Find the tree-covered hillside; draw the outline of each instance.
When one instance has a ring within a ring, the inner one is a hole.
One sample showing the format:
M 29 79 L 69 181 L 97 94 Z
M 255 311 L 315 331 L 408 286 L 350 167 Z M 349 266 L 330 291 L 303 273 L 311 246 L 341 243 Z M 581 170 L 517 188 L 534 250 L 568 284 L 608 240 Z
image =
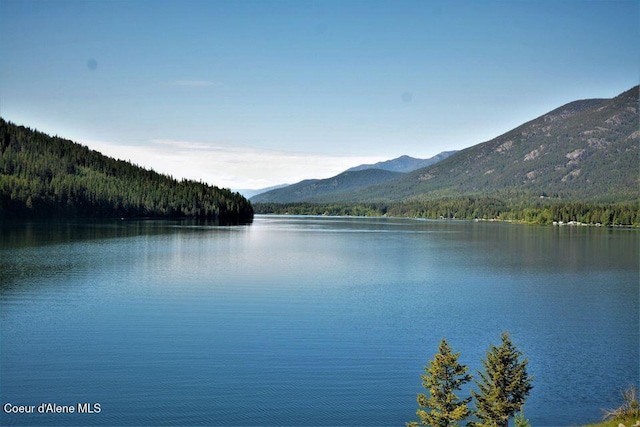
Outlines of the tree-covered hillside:
M 531 200 L 543 196 L 559 200 L 605 203 L 629 202 L 637 201 L 640 195 L 640 138 L 638 104 L 638 85 L 612 99 L 595 99 L 572 102 L 518 127 L 490 141 L 476 145 L 461 151 L 432 166 L 414 171 L 397 180 L 333 198 L 332 202 L 400 201 L 410 199 L 431 200 L 435 198 L 468 196 L 491 197 L 514 200 Z
M 403 176 L 403 173 L 379 169 L 366 169 L 355 171 L 347 171 L 331 178 L 323 179 L 310 179 L 282 188 L 272 190 L 255 196 L 251 198 L 251 202 L 258 203 L 272 202 L 279 203 L 286 203 L 308 201 L 322 201 L 325 197 L 330 198 L 351 192 L 374 185 L 395 180 Z
M 251 221 L 253 214 L 252 205 L 239 194 L 202 183 L 188 180 L 179 181 L 167 176 L 118 160 L 110 158 L 79 144 L 13 124 L 0 118 L 0 218 L 49 217 L 192 217 L 238 223 Z
M 309 202 L 320 203 L 333 200 L 347 194 L 379 184 L 399 179 L 406 173 L 425 167 L 433 165 L 454 154 L 457 151 L 447 151 L 438 154 L 428 159 L 419 159 L 404 155 L 397 158 L 373 164 L 365 164 L 353 167 L 333 177 L 325 179 L 309 179 L 290 185 L 259 193 L 250 198 L 253 203 L 286 203 Z
M 538 199 L 534 201 L 507 202 L 501 199 L 488 197 L 478 198 L 468 196 L 451 199 L 415 200 L 385 202 L 339 203 L 255 203 L 256 212 L 264 214 L 311 215 L 347 216 L 383 216 L 440 219 L 487 220 L 509 221 L 533 224 L 586 224 L 608 226 L 627 226 L 640 227 L 640 208 L 637 202 L 617 203 L 598 203 L 568 202 L 546 199 Z

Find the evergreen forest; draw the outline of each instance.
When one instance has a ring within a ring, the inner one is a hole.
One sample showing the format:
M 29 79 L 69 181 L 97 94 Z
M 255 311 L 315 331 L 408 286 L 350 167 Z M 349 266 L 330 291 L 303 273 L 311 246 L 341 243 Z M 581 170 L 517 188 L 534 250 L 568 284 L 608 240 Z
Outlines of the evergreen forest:
M 246 223 L 253 219 L 253 210 L 251 203 L 239 194 L 229 190 L 190 180 L 180 180 L 119 160 L 108 157 L 85 146 L 8 122 L 0 117 L 0 219 L 23 218 L 87 217 L 98 218 L 181 218 L 185 217 L 218 221 L 222 223 Z
M 535 202 L 514 200 L 507 202 L 503 198 L 480 197 L 460 197 L 429 200 L 415 200 L 396 202 L 346 203 L 321 204 L 313 203 L 291 203 L 287 204 L 269 203 L 258 203 L 254 205 L 257 213 L 264 214 L 315 215 L 346 216 L 384 216 L 435 219 L 493 220 L 535 224 L 572 223 L 607 226 L 640 226 L 640 206 L 634 202 L 606 203 L 562 201 L 548 198 L 541 198 Z

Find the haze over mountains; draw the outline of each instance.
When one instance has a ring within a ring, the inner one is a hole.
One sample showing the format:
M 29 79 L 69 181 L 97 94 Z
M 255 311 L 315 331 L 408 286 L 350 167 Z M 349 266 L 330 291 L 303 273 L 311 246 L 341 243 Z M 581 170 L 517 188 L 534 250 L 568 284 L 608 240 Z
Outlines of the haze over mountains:
M 380 162 L 373 164 L 367 164 L 354 167 L 347 170 L 347 172 L 354 171 L 359 171 L 369 169 L 380 169 L 389 171 L 406 173 L 425 167 L 432 165 L 448 157 L 457 151 L 447 151 L 437 154 L 437 155 L 427 159 L 419 159 L 404 155 L 394 159 Z
M 359 177 L 356 175 L 350 175 L 342 176 L 344 172 L 334 177 L 327 179 L 312 179 L 304 180 L 295 184 L 285 184 L 259 189 L 241 189 L 236 191 L 248 198 L 252 198 L 261 194 L 280 189 L 290 186 L 303 197 L 317 195 L 313 188 L 302 189 L 307 186 L 320 187 L 324 189 L 319 191 L 324 194 L 332 185 L 328 183 L 337 179 L 343 179 L 350 180 L 346 177 L 351 177 L 366 185 L 370 185 L 385 181 L 384 175 L 376 176 L 375 174 L 370 176 L 373 180 L 367 183 L 364 181 L 365 177 Z M 364 164 L 347 169 L 345 172 L 355 172 L 370 169 L 379 169 L 394 172 L 406 173 L 434 164 L 455 153 L 457 151 L 446 151 L 427 159 L 420 159 L 405 155 L 401 156 L 397 158 L 372 164 Z M 279 193 L 273 193 L 273 201 L 279 198 Z M 336 191 L 344 191 L 346 188 L 335 188 Z M 351 183 L 347 185 L 353 191 L 354 187 Z M 380 181 L 376 178 L 384 180 Z M 267 197 L 271 200 L 271 196 Z M 288 199 L 287 195 L 284 199 Z
M 478 197 L 491 198 L 508 203 L 515 201 L 527 203 L 541 198 L 568 202 L 621 203 L 636 205 L 640 195 L 640 122 L 638 111 L 639 87 L 637 86 L 611 99 L 590 99 L 571 102 L 491 140 L 457 152 L 445 152 L 425 161 L 404 156 L 389 161 L 355 167 L 329 179 L 311 179 L 254 196 L 251 202 L 278 203 L 334 203 L 407 202 Z M 186 180 L 180 181 L 124 162 L 111 159 L 70 141 L 0 120 L 0 216 L 15 217 L 33 215 L 137 217 L 144 216 L 226 218 L 250 218 L 254 211 L 244 198 L 230 191 Z
M 453 154 L 455 150 L 441 153 L 429 159 L 419 159 L 404 155 L 394 159 L 373 164 L 364 164 L 351 168 L 336 176 L 326 179 L 309 179 L 287 186 L 279 186 L 273 189 L 266 189 L 253 196 L 251 200 L 255 202 L 267 202 L 286 203 L 313 199 L 319 196 L 344 194 L 367 187 L 400 178 L 405 173 L 427 166 L 432 165 Z
M 389 162 L 353 168 L 335 177 L 324 180 L 309 180 L 252 197 L 251 202 L 273 202 L 280 203 L 303 202 L 317 203 L 387 201 L 468 196 L 495 196 L 520 199 L 530 199 L 545 197 L 574 201 L 611 202 L 634 201 L 638 200 L 640 184 L 639 153 L 640 137 L 638 107 L 638 85 L 612 99 L 589 99 L 571 102 L 491 140 L 452 154 L 433 164 L 405 173 L 388 174 Z M 393 160 L 394 165 L 410 159 L 404 156 Z
M 404 175 L 403 173 L 374 168 L 357 171 L 346 171 L 334 177 L 326 179 L 314 179 L 304 180 L 298 183 L 282 188 L 266 192 L 255 196 L 250 199 L 253 202 L 265 202 L 286 203 L 313 200 L 318 200 L 321 196 L 336 197 L 349 194 L 354 191 L 374 185 L 398 179 Z
M 286 184 L 282 184 L 268 187 L 259 189 L 241 189 L 233 190 L 240 194 L 244 197 L 248 199 L 257 195 L 260 194 L 264 193 L 268 191 L 286 187 L 290 185 L 285 183 Z

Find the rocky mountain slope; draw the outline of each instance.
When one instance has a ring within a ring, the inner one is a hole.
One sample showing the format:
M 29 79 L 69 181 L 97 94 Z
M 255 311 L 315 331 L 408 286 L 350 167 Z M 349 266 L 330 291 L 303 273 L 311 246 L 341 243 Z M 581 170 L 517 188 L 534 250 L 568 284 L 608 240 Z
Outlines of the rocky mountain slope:
M 458 152 L 437 164 L 411 172 L 399 179 L 334 197 L 331 201 L 356 202 L 378 200 L 430 199 L 473 195 L 499 197 L 506 199 L 527 199 L 545 197 L 575 201 L 613 202 L 638 200 L 640 185 L 639 149 L 640 141 L 638 106 L 638 85 L 612 99 L 593 99 L 577 101 L 567 104 L 493 139 Z

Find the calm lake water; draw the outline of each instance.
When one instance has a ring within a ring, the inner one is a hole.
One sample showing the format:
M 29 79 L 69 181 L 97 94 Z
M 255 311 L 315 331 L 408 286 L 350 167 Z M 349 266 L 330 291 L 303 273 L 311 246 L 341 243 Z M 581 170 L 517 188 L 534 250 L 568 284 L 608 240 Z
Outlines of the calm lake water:
M 36 405 L 36 414 L 0 414 L 1 425 L 201 425 L 224 426 L 400 426 L 415 419 L 416 393 L 422 391 L 420 375 L 444 336 L 474 375 L 489 345 L 499 343 L 501 331 L 509 331 L 515 344 L 529 357 L 535 385 L 524 409 L 533 426 L 575 425 L 599 420 L 602 409 L 620 405 L 620 390 L 639 379 L 639 231 L 622 229 L 538 227 L 491 223 L 397 219 L 258 216 L 251 226 L 220 227 L 165 221 L 78 223 L 4 223 L 0 229 L 1 404 Z M 100 403 L 100 413 L 37 414 L 41 402 L 76 407 L 78 403 Z

